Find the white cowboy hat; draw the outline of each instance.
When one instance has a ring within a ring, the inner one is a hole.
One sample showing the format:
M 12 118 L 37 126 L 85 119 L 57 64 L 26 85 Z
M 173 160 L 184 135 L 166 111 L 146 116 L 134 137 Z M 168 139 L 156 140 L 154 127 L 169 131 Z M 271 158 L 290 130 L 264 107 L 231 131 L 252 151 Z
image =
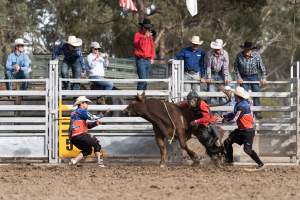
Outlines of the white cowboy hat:
M 249 99 L 250 95 L 246 90 L 245 92 L 245 89 L 243 87 L 237 86 L 235 90 L 233 91 L 235 95 L 236 95 L 245 99 Z
M 199 45 L 203 44 L 203 41 L 200 41 L 200 37 L 198 36 L 192 36 L 192 39 L 189 41 L 193 44 Z
M 22 38 L 17 38 L 14 42 L 14 46 L 21 45 L 26 45 L 27 43 L 26 44 Z
M 93 48 L 100 49 L 100 44 L 97 42 L 91 42 L 90 47 Z
M 76 36 L 69 36 L 68 39 L 67 43 L 75 47 L 78 47 L 82 45 L 82 40 L 80 38 L 76 38 Z
M 216 39 L 216 40 L 211 42 L 210 47 L 213 49 L 222 49 L 225 45 L 226 47 L 226 43 L 225 42 L 224 44 L 222 39 Z
M 87 102 L 91 103 L 92 101 L 88 99 L 84 96 L 79 96 L 76 100 L 74 104 L 74 106 L 78 105 L 83 102 Z

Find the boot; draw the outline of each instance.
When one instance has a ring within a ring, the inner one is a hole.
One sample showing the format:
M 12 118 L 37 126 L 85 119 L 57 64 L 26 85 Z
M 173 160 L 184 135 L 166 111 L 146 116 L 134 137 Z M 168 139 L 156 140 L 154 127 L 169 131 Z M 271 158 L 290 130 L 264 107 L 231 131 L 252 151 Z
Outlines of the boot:
M 81 153 L 76 157 L 71 159 L 69 163 L 69 165 L 76 165 L 79 161 L 83 159 L 83 157 L 84 157 L 82 153 Z
M 102 168 L 105 167 L 104 162 L 103 164 L 103 159 L 101 157 L 101 153 L 99 152 L 95 152 L 95 155 L 97 159 L 97 162 L 98 166 Z

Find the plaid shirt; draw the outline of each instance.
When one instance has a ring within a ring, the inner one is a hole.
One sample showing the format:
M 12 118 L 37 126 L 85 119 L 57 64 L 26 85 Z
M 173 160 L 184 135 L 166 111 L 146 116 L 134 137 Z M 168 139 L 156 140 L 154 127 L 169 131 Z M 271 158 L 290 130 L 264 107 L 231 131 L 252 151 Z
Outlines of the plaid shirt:
M 206 68 L 207 78 L 210 79 L 211 79 L 212 74 L 218 73 L 222 72 L 222 76 L 224 77 L 224 80 L 228 80 L 229 78 L 229 57 L 227 52 L 228 51 L 222 50 L 220 55 L 219 56 L 215 54 L 213 49 L 208 52 L 206 62 Z
M 251 57 L 249 58 L 245 58 L 242 51 L 237 56 L 234 65 L 234 70 L 236 74 L 236 78 L 238 79 L 242 79 L 242 76 L 246 76 L 255 75 L 259 73 L 260 71 L 261 75 L 261 79 L 266 79 L 266 70 L 261 57 L 259 53 L 255 51 L 253 51 Z

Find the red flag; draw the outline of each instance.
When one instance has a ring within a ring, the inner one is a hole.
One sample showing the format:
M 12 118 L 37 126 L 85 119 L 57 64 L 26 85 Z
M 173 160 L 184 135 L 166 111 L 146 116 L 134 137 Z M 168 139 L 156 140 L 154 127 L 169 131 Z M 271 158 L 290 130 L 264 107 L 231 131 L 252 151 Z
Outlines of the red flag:
M 120 0 L 120 7 L 124 9 L 124 10 L 137 11 L 137 9 L 135 5 L 132 0 Z

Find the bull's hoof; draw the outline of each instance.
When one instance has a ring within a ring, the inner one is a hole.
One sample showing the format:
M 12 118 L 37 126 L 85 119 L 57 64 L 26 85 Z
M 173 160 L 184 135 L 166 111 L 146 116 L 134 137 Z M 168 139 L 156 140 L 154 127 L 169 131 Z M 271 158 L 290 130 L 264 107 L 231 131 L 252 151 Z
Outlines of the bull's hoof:
M 195 167 L 200 165 L 200 161 L 198 160 L 194 160 L 191 166 Z
M 160 166 L 159 164 L 160 168 L 165 168 L 166 166 L 166 164 L 160 164 Z

